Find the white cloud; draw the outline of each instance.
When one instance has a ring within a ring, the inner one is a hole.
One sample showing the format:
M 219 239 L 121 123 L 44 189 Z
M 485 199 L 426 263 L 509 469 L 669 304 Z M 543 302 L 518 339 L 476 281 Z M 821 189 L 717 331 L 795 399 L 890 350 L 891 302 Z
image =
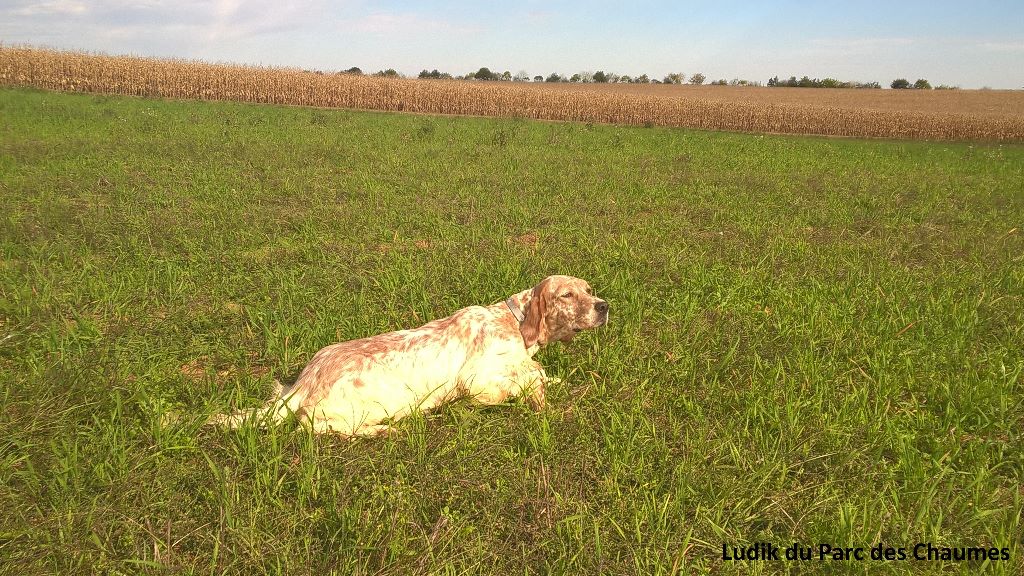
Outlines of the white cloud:
M 915 39 L 903 37 L 865 37 L 863 38 L 819 38 L 810 40 L 809 45 L 813 47 L 839 51 L 844 51 L 858 53 L 864 53 L 910 46 L 915 44 Z
M 322 1 L 305 2 L 270 0 L 218 0 L 213 6 L 212 22 L 208 28 L 209 36 L 218 39 L 246 37 L 301 28 L 321 21 L 324 5 Z
M 12 16 L 28 17 L 52 15 L 77 15 L 84 14 L 87 9 L 86 5 L 82 2 L 75 0 L 54 0 L 43 2 L 16 2 L 14 6 L 9 7 L 8 14 Z
M 978 45 L 979 47 L 985 50 L 997 52 L 1024 52 L 1024 42 L 984 42 Z
M 343 21 L 339 23 L 343 30 L 382 35 L 412 34 L 425 32 L 436 33 L 441 32 L 463 34 L 474 33 L 482 31 L 481 27 L 462 24 L 450 21 L 427 17 L 413 13 L 393 13 L 377 12 L 349 21 Z
M 87 2 L 76 0 L 50 0 L 44 1 L 14 0 L 5 8 L 0 6 L 0 14 L 11 20 L 7 26 L 16 24 L 25 29 L 39 28 L 55 23 L 93 26 L 97 29 L 128 35 L 134 32 L 141 36 L 159 34 L 167 30 L 179 32 L 184 28 L 203 38 L 237 38 L 299 28 L 321 21 L 327 0 L 300 1 L 292 0 L 98 0 Z
M 553 22 L 556 16 L 556 13 L 552 11 L 542 10 L 531 10 L 526 13 L 525 17 L 527 22 L 531 25 L 544 25 Z
M 269 46 L 278 45 L 286 33 L 312 29 L 326 21 L 325 12 L 330 8 L 343 8 L 354 0 L 331 2 L 327 0 L 82 0 L 0 0 L 0 39 L 8 42 L 33 44 L 52 47 L 158 56 L 205 57 L 223 52 L 230 58 L 245 59 L 243 49 L 234 50 L 234 46 L 247 46 L 249 51 L 257 50 L 261 60 L 272 56 Z M 266 39 L 270 35 L 277 35 L 273 42 Z

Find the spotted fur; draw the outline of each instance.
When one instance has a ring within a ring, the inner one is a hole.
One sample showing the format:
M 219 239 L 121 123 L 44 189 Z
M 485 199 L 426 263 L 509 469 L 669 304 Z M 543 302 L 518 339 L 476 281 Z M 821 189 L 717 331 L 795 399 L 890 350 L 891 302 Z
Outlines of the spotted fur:
M 278 422 L 292 412 L 320 432 L 330 431 L 346 435 L 366 435 L 386 431 L 390 423 L 415 411 L 430 409 L 464 395 L 482 404 L 496 404 L 516 396 L 525 396 L 536 410 L 544 407 L 547 377 L 541 365 L 532 358 L 539 348 L 553 341 L 569 341 L 577 332 L 606 324 L 608 317 L 608 303 L 594 296 L 591 287 L 583 280 L 567 276 L 549 276 L 534 287 L 512 295 L 508 300 L 525 313 L 521 324 L 505 301 L 485 306 L 471 306 L 417 328 L 333 344 L 317 351 L 291 388 L 280 389 L 264 407 L 214 417 L 210 422 L 236 426 L 253 417 Z

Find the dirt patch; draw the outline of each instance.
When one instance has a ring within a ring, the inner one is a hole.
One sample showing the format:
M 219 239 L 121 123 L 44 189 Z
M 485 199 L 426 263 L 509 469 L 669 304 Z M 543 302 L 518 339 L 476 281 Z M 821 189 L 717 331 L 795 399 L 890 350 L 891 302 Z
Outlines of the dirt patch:
M 532 250 L 536 250 L 539 246 L 539 236 L 533 232 L 529 232 L 521 235 L 509 238 L 509 242 L 521 246 L 529 248 Z
M 269 375 L 271 371 L 269 367 L 262 365 L 255 354 L 250 353 L 248 365 L 240 366 L 219 361 L 207 355 L 199 356 L 180 366 L 178 371 L 187 379 L 194 382 L 200 382 L 212 377 L 219 380 L 232 379 L 245 375 L 258 379 Z

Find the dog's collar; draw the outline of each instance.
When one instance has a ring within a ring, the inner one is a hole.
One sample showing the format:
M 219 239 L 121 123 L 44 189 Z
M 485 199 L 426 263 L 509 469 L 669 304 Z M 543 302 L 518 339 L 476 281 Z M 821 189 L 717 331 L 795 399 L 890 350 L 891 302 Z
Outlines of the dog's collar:
M 504 302 L 507 306 L 519 323 L 523 322 L 525 318 L 524 314 L 513 296 L 511 296 Z

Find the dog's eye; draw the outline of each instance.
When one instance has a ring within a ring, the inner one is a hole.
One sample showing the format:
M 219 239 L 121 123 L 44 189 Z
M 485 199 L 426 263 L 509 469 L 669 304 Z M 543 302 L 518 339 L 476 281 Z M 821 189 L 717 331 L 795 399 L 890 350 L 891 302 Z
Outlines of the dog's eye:
M 560 296 L 563 298 L 570 298 L 572 297 L 572 293 L 571 292 L 567 292 L 563 294 Z

